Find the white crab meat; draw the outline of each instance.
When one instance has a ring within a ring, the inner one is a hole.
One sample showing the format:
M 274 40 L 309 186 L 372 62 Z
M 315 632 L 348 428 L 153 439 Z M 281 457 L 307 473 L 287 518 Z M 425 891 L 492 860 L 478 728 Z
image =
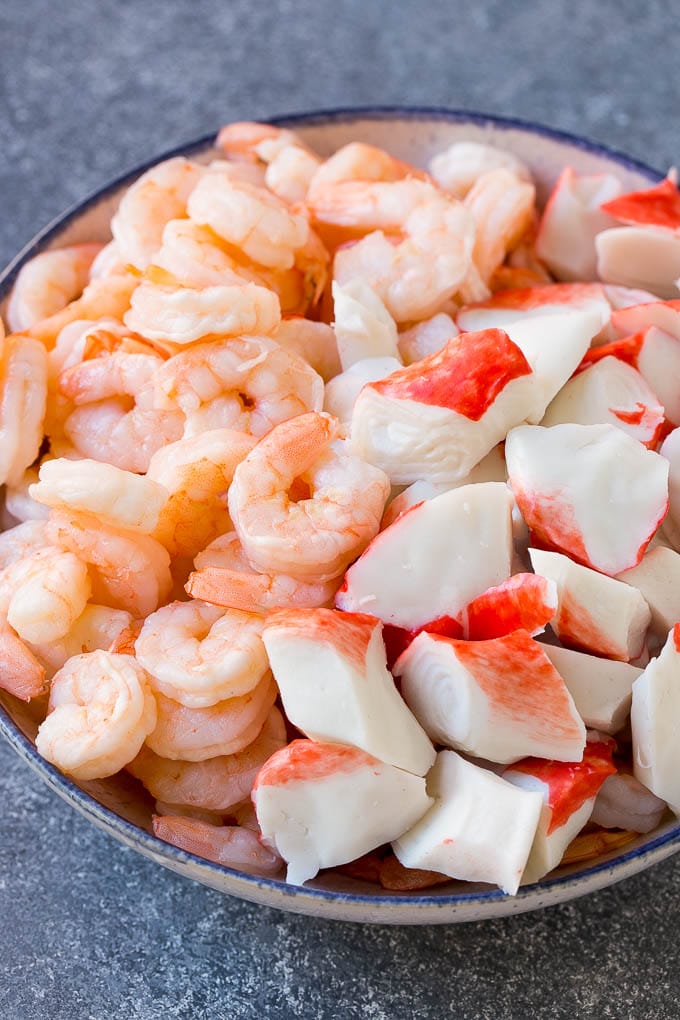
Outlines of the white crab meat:
M 405 365 L 409 365 L 437 352 L 451 339 L 458 335 L 459 331 L 451 316 L 443 311 L 433 316 L 399 332 L 398 343 L 398 349 Z
M 599 283 L 563 283 L 541 285 L 525 288 L 515 288 L 496 292 L 492 297 L 484 301 L 462 307 L 456 315 L 456 323 L 461 330 L 480 330 L 490 328 L 508 328 L 511 324 L 530 317 L 562 314 L 568 311 L 594 313 L 598 321 L 598 332 L 608 326 L 611 314 L 611 305 L 603 285 Z
M 338 418 L 343 423 L 349 423 L 352 418 L 353 409 L 360 392 L 367 383 L 384 379 L 402 367 L 401 362 L 392 357 L 370 357 L 355 362 L 346 370 L 338 374 L 326 384 L 324 398 L 324 410 Z
M 673 626 L 680 621 L 680 555 L 671 549 L 659 545 L 647 551 L 638 565 L 618 575 L 618 579 L 635 588 L 642 594 L 651 611 L 651 628 L 657 636 L 664 637 Z
M 542 648 L 564 681 L 574 701 L 577 710 L 587 726 L 607 734 L 615 734 L 625 725 L 630 709 L 633 682 L 641 675 L 642 669 L 625 662 L 610 660 L 571 649 L 545 644 Z
M 638 371 L 615 357 L 609 356 L 595 362 L 566 383 L 548 407 L 541 424 L 547 427 L 558 424 L 573 423 L 585 425 L 598 424 L 613 424 L 649 448 L 655 448 L 660 437 L 665 421 L 664 408 Z
M 634 774 L 642 784 L 667 803 L 674 813 L 680 815 L 680 743 L 677 732 L 680 715 L 680 624 L 676 624 L 670 632 L 660 655 L 652 660 L 633 685 L 631 720 Z
M 636 588 L 577 563 L 562 554 L 531 548 L 529 553 L 534 572 L 553 581 L 557 587 L 558 607 L 551 621 L 552 629 L 563 644 L 613 659 L 626 662 L 637 658 L 643 650 L 646 633 L 651 621 L 651 612 L 641 592 Z
M 371 614 L 386 623 L 410 630 L 445 616 L 455 617 L 478 595 L 505 580 L 510 574 L 512 554 L 511 496 L 505 484 L 489 482 L 466 486 L 445 492 L 411 508 L 377 536 L 347 572 L 342 586 L 336 596 L 336 606 L 345 611 Z
M 334 328 L 341 365 L 344 372 L 356 362 L 369 358 L 392 358 L 402 364 L 397 342 L 398 337 L 396 324 L 378 295 L 367 283 L 358 278 L 350 280 L 342 286 L 335 281 L 332 288 L 334 304 Z
M 461 641 L 422 631 L 398 659 L 392 671 L 400 678 L 404 699 L 429 736 L 439 743 L 491 761 L 509 763 L 529 755 L 565 761 L 580 761 L 585 744 L 585 728 L 567 688 L 542 648 L 526 631 L 518 630 L 504 637 L 483 641 Z
M 616 828 L 641 833 L 649 832 L 657 827 L 667 809 L 665 802 L 657 797 L 637 780 L 634 776 L 627 773 L 616 773 L 607 778 L 598 793 L 590 820 L 594 823 L 605 828 Z
M 362 749 L 382 761 L 421 776 L 426 773 L 434 762 L 435 752 L 429 739 L 398 693 L 386 665 L 386 656 L 381 623 L 373 617 L 320 608 L 316 609 L 283 609 L 270 614 L 266 620 L 263 639 L 287 716 L 291 723 L 313 740 L 350 745 Z
M 521 790 L 452 751 L 441 751 L 427 781 L 428 792 L 434 799 L 434 804 L 414 826 L 392 843 L 395 854 L 403 866 L 436 871 L 457 879 L 495 884 L 511 896 L 516 893 L 532 844 L 542 808 L 542 795 L 537 792 Z
M 509 482 L 523 518 L 542 544 L 557 548 L 579 562 L 610 575 L 616 575 L 638 563 L 667 511 L 668 503 L 668 461 L 658 454 L 645 448 L 618 428 L 611 425 L 591 425 L 563 424 L 550 427 L 524 426 L 513 429 L 507 436 L 505 451 Z
M 636 333 L 646 331 L 651 325 L 680 341 L 680 300 L 671 300 L 663 302 L 657 300 L 647 301 L 625 306 L 612 311 L 611 322 L 612 326 L 618 337 L 624 338 Z
M 597 279 L 597 264 L 594 239 L 598 233 L 615 225 L 616 221 L 600 209 L 601 204 L 621 194 L 622 186 L 618 178 L 611 174 L 577 175 L 572 167 L 566 167 L 560 175 L 548 200 L 540 222 L 535 245 L 537 255 L 557 279 L 565 281 L 588 281 Z
M 678 289 L 675 282 L 680 276 L 680 235 L 656 226 L 633 225 L 607 229 L 598 234 L 595 240 L 597 255 L 597 270 L 599 278 L 605 282 L 645 289 L 664 299 L 677 297 Z
M 495 147 L 472 141 L 456 142 L 432 158 L 429 169 L 436 182 L 444 189 L 460 199 L 464 198 L 479 178 L 492 170 L 508 169 L 522 180 L 532 181 L 530 172 L 524 163 L 512 153 Z
M 288 865 L 286 881 L 297 886 L 314 877 L 320 869 L 344 864 L 399 836 L 413 826 L 434 802 L 427 793 L 424 779 L 384 763 L 355 748 L 306 740 L 294 740 L 271 757 L 259 772 L 252 791 L 252 797 L 263 840 L 273 846 Z
M 588 821 L 592 813 L 598 792 L 608 776 L 614 773 L 611 744 L 588 741 L 582 761 L 577 763 L 565 763 L 532 759 L 516 763 L 502 774 L 504 779 L 523 790 L 540 792 L 544 805 L 522 880 L 522 884 L 537 882 L 559 864 L 567 847 Z
M 660 449 L 660 453 L 667 461 L 669 465 L 669 507 L 668 514 L 663 523 L 663 532 L 666 538 L 676 550 L 680 551 L 680 428 L 676 428 L 665 439 Z

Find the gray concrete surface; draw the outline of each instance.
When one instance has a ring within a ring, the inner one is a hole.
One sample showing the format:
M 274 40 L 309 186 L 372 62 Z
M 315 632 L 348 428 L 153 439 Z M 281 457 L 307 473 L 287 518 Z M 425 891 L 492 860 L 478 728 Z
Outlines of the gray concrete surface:
M 50 217 L 127 167 L 235 118 L 253 118 L 312 107 L 382 103 L 441 104 L 533 118 L 607 142 L 662 168 L 680 157 L 674 5 L 660 0 L 529 4 L 497 1 L 413 3 L 378 0 L 279 0 L 275 3 L 240 0 L 117 0 L 3 0 L 0 12 L 0 262 L 5 263 Z M 674 1018 L 680 1015 L 677 962 L 680 860 L 668 862 L 618 887 L 540 914 L 448 929 L 396 929 L 318 922 L 245 905 L 179 879 L 113 843 L 55 798 L 6 746 L 0 746 L 0 1019 L 5 1020 L 151 1020 L 157 1018 L 473 1018 Z

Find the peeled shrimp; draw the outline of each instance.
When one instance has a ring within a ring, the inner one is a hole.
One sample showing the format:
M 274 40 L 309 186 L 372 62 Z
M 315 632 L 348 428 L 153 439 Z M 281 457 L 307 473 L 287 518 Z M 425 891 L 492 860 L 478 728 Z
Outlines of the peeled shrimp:
M 127 767 L 129 772 L 140 780 L 155 799 L 225 814 L 248 798 L 258 773 L 264 763 L 278 750 L 286 744 L 286 729 L 284 720 L 278 709 L 272 708 L 257 739 L 245 749 L 232 755 L 215 757 L 201 762 L 171 761 L 157 755 L 147 747 L 142 747 L 138 755 Z
M 107 524 L 150 534 L 156 528 L 161 510 L 168 500 L 169 493 L 163 486 L 149 478 L 125 471 L 111 465 L 88 459 L 74 461 L 62 458 L 44 461 L 40 468 L 39 481 L 29 487 L 29 496 L 40 504 L 56 509 L 87 512 Z
M 531 182 L 531 173 L 518 157 L 508 151 L 471 141 L 453 143 L 450 147 L 434 156 L 430 164 L 430 171 L 439 185 L 459 199 L 464 198 L 480 178 L 486 173 L 499 169 L 506 169 L 522 180 Z
M 264 845 L 252 830 L 236 826 L 217 826 L 194 818 L 154 815 L 152 822 L 154 835 L 164 841 L 172 844 L 187 852 L 241 872 L 255 875 L 270 876 L 278 874 L 282 869 L 284 862 L 275 851 Z
M 132 623 L 132 615 L 126 611 L 93 604 L 88 604 L 66 634 L 57 640 L 43 643 L 31 643 L 30 649 L 45 669 L 49 678 L 63 666 L 67 660 L 76 655 L 97 650 L 112 650 L 111 646 Z
M 24 522 L 28 520 L 43 520 L 47 519 L 49 512 L 48 508 L 32 498 L 29 493 L 30 486 L 38 481 L 38 468 L 34 466 L 28 468 L 13 486 L 5 486 L 5 511 L 18 522 Z
M 170 760 L 201 761 L 221 755 L 229 755 L 242 750 L 256 739 L 277 697 L 277 689 L 270 672 L 267 672 L 254 689 L 249 693 L 222 701 L 210 707 L 190 708 L 175 701 L 159 692 L 156 693 L 158 715 L 155 730 L 147 737 L 146 744 L 157 754 Z
M 41 695 L 45 689 L 45 669 L 32 652 L 1 616 L 0 618 L 0 689 L 4 690 L 23 701 L 28 701 Z
M 7 318 L 11 330 L 17 332 L 28 330 L 36 324 L 62 310 L 72 301 L 80 296 L 88 282 L 91 265 L 103 246 L 99 244 L 80 244 L 62 249 L 40 253 L 24 265 L 19 272 L 8 303 Z
M 259 437 L 282 421 L 309 410 L 320 410 L 323 400 L 323 382 L 314 370 L 301 358 L 266 337 L 251 336 L 197 345 L 171 358 L 159 370 L 156 376 L 157 406 L 181 411 L 186 418 L 186 435 L 193 435 L 211 428 L 234 428 Z
M 246 556 L 253 566 L 263 571 L 285 574 L 302 581 L 328 581 L 342 574 L 349 563 L 359 555 L 377 533 L 384 506 L 390 491 L 389 481 L 383 472 L 355 456 L 333 448 L 330 444 L 337 434 L 338 422 L 327 415 L 311 412 L 278 425 L 267 434 L 237 467 L 228 497 L 230 514 Z M 309 497 L 294 502 L 289 491 L 298 477 L 309 487 Z
M 204 168 L 181 157 L 175 157 L 153 167 L 144 174 L 127 190 L 110 224 L 120 260 L 144 270 L 160 246 L 164 226 L 170 220 L 185 216 L 187 201 L 191 192 L 205 172 Z
M 153 612 L 168 596 L 172 583 L 169 567 L 169 557 L 165 549 L 150 536 L 110 527 L 91 515 L 53 511 L 47 524 L 48 536 L 53 543 L 74 553 L 92 567 L 93 597 L 95 602 L 126 610 L 136 617 L 143 617 Z
M 47 522 L 42 520 L 28 520 L 0 533 L 0 571 L 37 551 L 53 545 L 48 535 Z
M 138 277 L 128 272 L 114 276 L 94 279 L 86 286 L 81 297 L 69 303 L 64 309 L 33 325 L 30 329 L 30 335 L 42 342 L 48 350 L 52 349 L 61 331 L 70 323 L 80 320 L 96 320 L 107 318 L 122 320 L 123 315 L 130 305 L 131 295 L 138 285 Z
M 84 609 L 91 593 L 91 585 L 86 565 L 74 553 L 48 547 L 36 551 L 5 568 L 0 575 L 0 610 L 21 639 L 33 643 L 52 642 L 64 636 Z
M 137 659 L 153 677 L 154 689 L 190 708 L 207 708 L 227 699 L 247 694 L 257 686 L 267 669 L 268 660 L 261 637 L 263 622 L 259 616 L 234 610 L 225 610 L 194 600 L 190 602 L 173 602 L 147 617 L 135 645 Z
M 186 586 L 188 594 L 209 603 L 256 613 L 266 613 L 275 608 L 292 606 L 304 608 L 313 608 L 326 605 L 331 601 L 338 587 L 338 580 L 322 582 L 304 582 L 283 574 L 263 573 L 253 570 L 246 557 L 235 532 L 220 536 L 195 558 L 196 570 L 190 576 Z
M 37 457 L 42 440 L 47 396 L 47 355 L 42 343 L 32 338 L 21 334 L 0 339 L 0 483 L 18 484 L 25 470 Z
M 321 164 L 321 159 L 309 149 L 294 132 L 269 125 L 252 122 L 238 122 L 224 126 L 218 134 L 216 145 L 232 158 L 256 160 L 267 165 L 264 182 L 271 191 L 289 203 L 301 202 L 304 198 L 313 175 Z
M 494 272 L 504 260 L 507 254 L 522 238 L 532 225 L 534 215 L 535 187 L 508 169 L 501 168 L 490 171 L 479 178 L 465 198 L 465 205 L 471 214 L 476 225 L 476 234 L 473 253 L 473 262 L 484 283 L 488 283 Z M 466 301 L 474 300 L 466 295 Z
M 230 529 L 231 524 L 226 505 L 226 493 L 237 465 L 254 446 L 255 440 L 244 433 L 229 429 L 214 429 L 173 443 L 158 451 L 151 459 L 146 479 L 158 483 L 169 496 L 160 512 L 154 536 L 173 557 L 192 557 L 217 537 Z
M 352 142 L 342 147 L 321 164 L 311 181 L 308 197 L 312 205 L 327 186 L 344 181 L 377 181 L 388 182 L 402 180 L 406 178 L 427 179 L 427 173 L 395 158 L 380 148 L 360 142 Z
M 133 760 L 156 721 L 156 705 L 144 670 L 132 657 L 112 654 L 101 650 L 72 657 L 53 678 L 50 689 L 49 714 L 38 730 L 35 747 L 43 757 L 78 780 L 103 778 L 114 774 Z
M 281 310 L 278 295 L 254 282 L 214 286 L 197 289 L 180 286 L 159 284 L 144 279 L 131 297 L 130 310 L 124 315 L 124 322 L 131 330 L 152 341 L 168 341 L 175 344 L 186 344 L 211 337 L 237 336 L 252 333 L 265 334 L 273 332 L 280 322 Z
M 400 322 L 418 320 L 436 313 L 444 302 L 453 296 L 469 272 L 475 236 L 474 220 L 462 204 L 448 198 L 426 183 L 412 180 L 389 183 L 345 182 L 331 187 L 316 200 L 315 215 L 325 221 L 375 231 L 355 243 L 337 250 L 333 275 L 341 286 L 358 277 L 364 280 L 378 295 L 395 321 Z M 404 238 L 396 243 L 383 233 L 384 228 Z
M 341 367 L 336 337 L 332 328 L 328 324 L 307 319 L 300 316 L 293 316 L 283 319 L 271 338 L 287 350 L 300 356 L 327 382 L 341 371 Z

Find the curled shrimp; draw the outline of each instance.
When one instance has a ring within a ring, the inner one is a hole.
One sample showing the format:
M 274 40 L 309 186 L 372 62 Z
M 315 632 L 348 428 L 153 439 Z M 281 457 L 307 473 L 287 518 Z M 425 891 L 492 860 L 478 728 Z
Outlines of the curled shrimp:
M 36 551 L 53 545 L 48 533 L 47 521 L 42 520 L 28 520 L 0 533 L 0 571 L 3 571 L 12 564 L 29 556 Z
M 295 265 L 295 252 L 304 247 L 308 240 L 309 226 L 306 216 L 294 212 L 282 201 L 267 190 L 233 179 L 227 174 L 214 172 L 204 176 L 190 195 L 187 207 L 190 219 L 200 225 L 209 227 L 220 237 L 243 252 L 252 261 L 264 266 L 280 269 L 289 269 Z
M 156 721 L 156 705 L 144 669 L 132 658 L 99 650 L 71 658 L 53 678 L 51 683 L 48 716 L 39 728 L 35 745 L 41 755 L 61 770 L 81 781 L 111 776 L 133 760 Z
M 53 348 L 60 333 L 70 323 L 80 320 L 97 320 L 108 318 L 121 321 L 130 304 L 131 296 L 139 283 L 138 277 L 126 272 L 112 276 L 93 279 L 85 288 L 81 296 L 68 304 L 65 308 L 33 325 L 29 331 L 31 336 L 41 341 L 48 351 Z
M 38 467 L 34 465 L 28 468 L 12 486 L 7 485 L 5 489 L 5 510 L 16 522 L 24 522 L 28 520 L 44 520 L 48 517 L 49 509 L 32 498 L 29 492 L 30 486 L 38 482 Z
M 126 611 L 89 603 L 65 635 L 57 640 L 30 644 L 30 650 L 44 668 L 49 679 L 73 656 L 97 650 L 114 650 L 110 647 L 132 623 L 132 615 Z
M 53 543 L 75 554 L 91 567 L 90 574 L 93 585 L 94 602 L 126 610 L 136 617 L 143 617 L 154 611 L 168 596 L 172 583 L 169 567 L 169 557 L 162 545 L 149 536 L 112 527 L 90 515 L 52 511 L 47 526 L 48 536 Z
M 176 411 L 159 410 L 154 407 L 156 374 L 164 362 L 155 354 L 114 350 L 111 354 L 90 359 L 65 370 L 59 375 L 59 391 L 76 406 L 64 423 L 65 434 L 82 456 L 109 463 L 120 469 L 141 473 L 147 470 L 152 455 L 164 445 L 181 437 L 184 425 L 184 416 Z
M 156 376 L 157 406 L 181 411 L 186 418 L 185 435 L 194 435 L 210 428 L 234 428 L 259 437 L 280 422 L 309 410 L 321 408 L 323 400 L 323 381 L 302 358 L 265 337 L 251 336 L 196 345 L 168 360 L 159 370 Z
M 267 434 L 238 466 L 228 496 L 229 511 L 246 556 L 252 565 L 262 571 L 285 574 L 302 581 L 328 581 L 342 574 L 347 565 L 361 553 L 378 531 L 381 515 L 390 490 L 389 481 L 383 471 L 351 455 L 330 446 L 338 431 L 338 422 L 327 415 L 310 412 L 278 425 Z M 290 488 L 301 478 L 303 492 L 306 485 L 310 496 L 293 501 Z
M 186 216 L 187 201 L 191 192 L 205 172 L 204 168 L 181 157 L 176 157 L 152 167 L 127 189 L 111 222 L 111 227 L 119 259 L 140 269 L 145 269 L 160 246 L 163 230 L 167 221 Z
M 261 635 L 264 621 L 258 616 L 234 610 L 225 610 L 194 600 L 190 602 L 172 602 L 146 618 L 135 646 L 137 658 L 153 678 L 154 689 L 190 708 L 207 708 L 227 699 L 247 694 L 257 686 L 267 669 L 268 661 Z
M 230 158 L 253 160 L 266 166 L 264 183 L 277 196 L 290 203 L 301 202 L 305 197 L 310 183 L 322 160 L 306 146 L 294 132 L 269 125 L 253 122 L 236 122 L 223 127 L 218 134 L 216 144 Z
M 225 814 L 249 797 L 257 774 L 269 757 L 286 744 L 286 729 L 284 720 L 278 709 L 272 708 L 258 737 L 246 748 L 229 756 L 220 756 L 200 762 L 172 761 L 158 756 L 145 745 L 127 768 L 132 775 L 139 779 L 155 799 L 171 803 Z
M 183 286 L 162 284 L 143 279 L 132 295 L 129 310 L 123 318 L 129 329 L 152 341 L 168 342 L 183 345 L 207 338 L 237 336 L 252 333 L 265 334 L 273 332 L 280 322 L 281 308 L 278 296 L 266 288 L 253 283 L 242 283 L 213 286 L 197 289 Z
M 21 700 L 27 702 L 45 692 L 46 670 L 33 653 L 0 615 L 0 689 L 4 690 Z
M 220 536 L 195 557 L 196 570 L 191 574 L 185 588 L 190 596 L 212 604 L 264 614 L 275 608 L 290 606 L 309 608 L 324 606 L 330 603 L 338 587 L 337 580 L 322 582 L 304 582 L 283 574 L 264 573 L 254 570 L 248 562 L 235 532 Z
M 300 356 L 327 382 L 341 371 L 341 366 L 335 333 L 329 325 L 298 316 L 292 316 L 283 319 L 271 338 L 283 347 Z
M 428 175 L 423 171 L 407 163 L 397 159 L 378 147 L 360 142 L 352 142 L 342 147 L 321 164 L 311 182 L 308 196 L 312 205 L 320 194 L 330 185 L 345 181 L 376 181 L 389 182 L 402 180 L 407 178 L 428 179 Z
M 160 512 L 168 500 L 168 491 L 151 478 L 134 474 L 105 463 L 87 459 L 73 461 L 63 457 L 44 461 L 40 468 L 38 481 L 29 487 L 29 496 L 39 504 L 55 509 L 87 512 L 107 524 L 145 533 L 153 532 L 157 525 Z
M 256 739 L 277 697 L 277 689 L 269 670 L 253 690 L 243 695 L 221 701 L 210 707 L 188 708 L 157 691 L 156 696 L 158 713 L 156 726 L 145 742 L 159 756 L 172 760 L 201 761 L 221 755 L 229 755 L 242 750 Z
M 262 843 L 254 831 L 240 826 L 218 826 L 195 818 L 154 815 L 152 821 L 154 836 L 192 854 L 239 871 L 261 876 L 273 876 L 280 872 L 284 863 L 281 857 L 273 850 Z
M 314 214 L 326 222 L 374 231 L 360 240 L 336 251 L 333 276 L 341 286 L 356 278 L 362 278 L 378 295 L 396 322 L 416 321 L 436 313 L 444 302 L 454 295 L 469 273 L 475 236 L 474 220 L 462 204 L 449 198 L 425 182 L 405 180 L 389 183 L 342 182 L 329 188 L 317 197 Z
M 465 197 L 484 174 L 499 169 L 509 170 L 519 179 L 531 182 L 531 175 L 527 167 L 520 159 L 510 152 L 473 141 L 455 142 L 445 150 L 434 156 L 430 164 L 430 170 L 434 178 L 441 187 L 460 199 Z
M 35 551 L 5 568 L 0 575 L 0 611 L 22 640 L 34 643 L 55 641 L 64 636 L 84 609 L 91 593 L 91 584 L 85 563 L 72 553 L 58 548 L 46 547 Z
M 158 451 L 151 459 L 146 478 L 159 484 L 169 495 L 160 512 L 154 535 L 173 557 L 192 557 L 221 534 L 229 530 L 231 523 L 226 507 L 226 493 L 237 465 L 254 446 L 255 440 L 247 434 L 230 429 L 214 429 L 173 443 Z
M 37 457 L 42 440 L 47 398 L 47 354 L 42 344 L 31 337 L 19 334 L 0 339 L 0 483 L 17 484 L 25 471 Z
M 483 174 L 476 182 L 465 198 L 465 205 L 471 214 L 476 225 L 476 234 L 473 253 L 473 263 L 483 282 L 488 283 L 496 269 L 501 265 L 507 254 L 518 243 L 531 227 L 534 216 L 535 187 L 508 169 L 500 168 Z M 474 300 L 472 296 L 466 295 L 466 301 Z
M 80 296 L 88 282 L 91 265 L 103 246 L 99 244 L 87 243 L 41 253 L 25 264 L 19 272 L 8 303 L 7 318 L 11 330 L 17 332 L 24 331 L 65 308 L 69 303 Z

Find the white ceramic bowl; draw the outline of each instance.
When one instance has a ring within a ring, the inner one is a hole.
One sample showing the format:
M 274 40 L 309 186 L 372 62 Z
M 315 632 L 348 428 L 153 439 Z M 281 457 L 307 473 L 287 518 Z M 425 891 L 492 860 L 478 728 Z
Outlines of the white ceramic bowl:
M 680 847 L 680 825 L 672 821 L 587 865 L 560 868 L 539 884 L 522 887 L 514 898 L 486 886 L 452 881 L 425 893 L 395 893 L 330 872 L 300 888 L 288 886 L 283 881 L 252 877 L 193 856 L 155 838 L 150 825 L 152 802 L 137 782 L 124 774 L 109 779 L 78 784 L 65 777 L 36 753 L 33 743 L 37 726 L 29 707 L 0 691 L 0 730 L 23 759 L 61 796 L 101 828 L 163 866 L 229 894 L 268 906 L 328 918 L 380 923 L 447 923 L 482 919 L 535 909 L 574 898 L 628 877 L 675 853 Z M 537 181 L 539 201 L 544 201 L 560 170 L 569 163 L 582 172 L 614 171 L 630 189 L 658 181 L 659 173 L 622 155 L 567 134 L 524 122 L 468 113 L 435 109 L 363 109 L 313 113 L 276 119 L 274 123 L 294 127 L 311 146 L 325 156 L 351 140 L 369 141 L 405 160 L 424 166 L 431 155 L 457 140 L 481 140 L 515 152 L 530 166 Z M 108 239 L 108 223 L 122 191 L 145 167 L 139 167 L 122 179 L 108 185 L 49 225 L 23 250 L 0 277 L 0 301 L 6 299 L 19 266 L 38 252 L 78 241 Z M 183 153 L 199 160 L 210 158 L 212 137 L 159 156 L 151 162 Z

